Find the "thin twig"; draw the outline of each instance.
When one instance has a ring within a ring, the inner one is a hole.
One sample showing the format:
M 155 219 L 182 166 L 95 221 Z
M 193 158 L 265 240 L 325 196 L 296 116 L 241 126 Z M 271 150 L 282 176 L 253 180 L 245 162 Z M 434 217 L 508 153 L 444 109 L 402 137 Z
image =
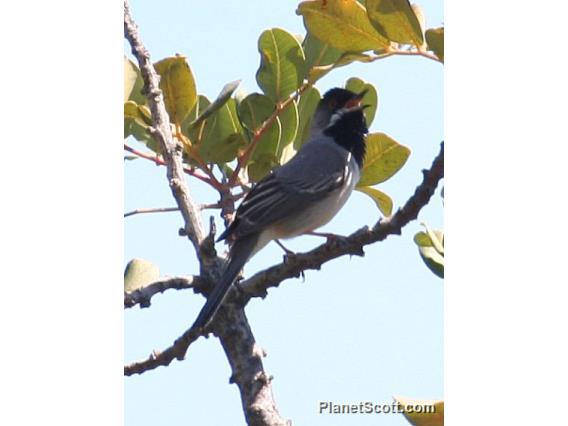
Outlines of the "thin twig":
M 169 207 L 167 208 L 141 208 L 128 212 L 124 214 L 124 217 L 127 217 L 132 216 L 138 214 L 155 213 L 166 212 L 170 212 L 179 211 L 179 207 Z
M 145 153 L 141 151 L 135 149 L 124 143 L 124 149 L 127 151 L 132 153 L 141 158 L 149 160 L 159 165 L 166 165 L 166 162 L 159 156 L 155 154 Z M 183 169 L 184 173 L 188 174 L 195 177 L 200 180 L 210 185 L 211 185 L 211 180 L 207 177 L 190 168 L 184 167 Z
M 371 62 L 372 61 L 378 60 L 393 56 L 421 56 L 434 61 L 441 63 L 442 61 L 435 55 L 423 50 L 417 49 L 419 50 L 406 50 L 394 49 L 390 50 L 383 54 L 380 54 L 371 58 Z

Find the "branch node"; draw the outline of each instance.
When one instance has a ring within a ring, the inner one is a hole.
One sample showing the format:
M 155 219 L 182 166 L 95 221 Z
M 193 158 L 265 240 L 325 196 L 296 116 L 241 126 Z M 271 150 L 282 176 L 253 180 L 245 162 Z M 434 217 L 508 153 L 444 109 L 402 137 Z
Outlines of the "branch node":
M 261 385 L 269 385 L 273 379 L 273 376 L 271 375 L 266 374 L 264 371 L 259 371 L 254 378 L 254 380 L 259 382 L 263 384 Z

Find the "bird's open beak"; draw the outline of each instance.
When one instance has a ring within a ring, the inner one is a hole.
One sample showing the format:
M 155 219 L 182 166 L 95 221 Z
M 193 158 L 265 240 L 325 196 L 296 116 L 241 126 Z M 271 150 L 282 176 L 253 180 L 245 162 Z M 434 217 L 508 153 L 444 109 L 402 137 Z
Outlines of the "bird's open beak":
M 349 108 L 356 107 L 354 106 L 359 106 L 362 99 L 364 97 L 368 90 L 366 89 L 365 89 L 351 99 L 346 103 L 346 107 Z

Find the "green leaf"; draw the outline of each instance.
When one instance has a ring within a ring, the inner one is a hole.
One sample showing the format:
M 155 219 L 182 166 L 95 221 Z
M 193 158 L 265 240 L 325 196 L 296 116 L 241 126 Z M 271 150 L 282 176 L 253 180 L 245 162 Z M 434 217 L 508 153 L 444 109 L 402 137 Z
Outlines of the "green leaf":
M 428 49 L 434 52 L 443 63 L 444 61 L 444 27 L 438 27 L 440 28 L 428 29 L 426 32 L 426 40 L 428 47 Z
M 159 145 L 149 131 L 149 128 L 152 124 L 151 114 L 148 107 L 136 104 L 134 101 L 129 101 L 124 104 L 124 139 L 131 135 L 137 140 L 143 143 L 154 152 L 160 153 Z
M 357 186 L 361 187 L 366 186 L 372 186 L 387 180 L 400 170 L 407 160 L 410 154 L 410 149 L 400 144 L 384 133 L 374 133 L 368 135 L 366 141 L 366 152 L 360 180 Z
M 273 167 L 279 162 L 278 153 L 281 152 L 280 148 L 280 144 L 282 137 L 282 126 L 278 117 L 273 124 L 266 130 L 260 138 L 251 157 L 248 170 L 249 178 L 253 181 L 258 181 Z M 265 95 L 256 93 L 252 93 L 245 98 L 238 106 L 238 114 L 243 126 L 249 130 L 252 138 L 253 132 L 258 130 L 265 121 L 271 116 L 275 109 L 275 105 L 273 101 Z
M 279 164 L 284 164 L 280 161 L 284 149 L 294 142 L 297 135 L 299 124 L 299 115 L 297 105 L 295 101 L 292 101 L 287 108 L 282 111 L 281 112 L 278 118 L 281 125 L 281 137 L 276 155 L 279 161 Z
M 356 61 L 364 63 L 368 63 L 372 62 L 377 59 L 373 56 L 366 54 L 362 53 L 346 52 L 339 58 L 335 65 L 335 69 L 336 68 L 347 65 L 351 63 Z
M 130 100 L 142 105 L 146 103 L 146 99 L 142 92 L 144 84 L 139 68 L 132 61 L 125 57 L 124 58 L 124 103 Z
M 201 158 L 207 163 L 212 163 L 219 164 L 231 161 L 236 158 L 238 151 L 246 145 L 246 141 L 243 129 L 237 117 L 236 101 L 231 98 L 207 120 L 202 135 L 201 143 L 198 145 Z
M 200 124 L 195 126 L 190 126 L 191 123 L 195 122 L 198 117 L 212 104 L 207 97 L 199 94 L 198 99 L 191 112 L 187 116 L 181 126 L 182 133 L 189 139 L 192 145 L 199 145 L 202 141 L 205 130 L 209 125 L 211 131 L 215 125 L 216 121 L 213 114 L 206 119 L 202 120 Z
M 425 232 L 418 232 L 414 237 L 414 241 L 418 246 L 420 255 L 428 268 L 436 275 L 442 279 L 444 276 L 444 236 L 443 231 L 437 230 L 430 231 L 427 227 Z
M 295 156 L 297 152 L 295 148 L 294 149 L 294 144 L 288 144 L 288 145 L 284 147 L 278 161 L 280 165 L 282 165 L 286 163 Z
M 299 4 L 296 13 L 303 16 L 304 24 L 308 31 L 323 42 L 343 51 L 360 52 L 385 48 L 390 46 L 390 41 L 375 30 L 369 21 L 365 7 L 355 0 L 315 0 L 313 1 L 304 1 Z
M 160 276 L 159 269 L 156 265 L 149 261 L 143 259 L 133 258 L 127 265 L 124 272 L 124 291 L 129 293 L 146 286 L 157 280 Z
M 321 99 L 321 96 L 319 92 L 315 87 L 312 87 L 303 92 L 298 103 L 299 123 L 298 131 L 294 143 L 294 147 L 296 151 L 302 146 L 309 137 L 311 122 L 318 104 Z
M 371 23 L 378 32 L 388 39 L 395 42 L 406 44 L 412 44 L 420 47 L 424 41 L 421 25 L 408 0 L 368 0 L 366 3 L 368 17 Z
M 312 68 L 320 69 L 322 67 L 333 64 L 340 58 L 343 53 L 342 51 L 333 47 L 328 44 L 321 41 L 312 34 L 308 32 L 304 40 L 303 47 L 306 57 L 306 78 L 313 83 L 322 77 L 317 75 Z
M 139 105 L 133 101 L 128 101 L 124 103 L 124 117 L 127 118 L 133 119 L 138 121 L 141 126 L 148 127 L 152 125 L 151 114 L 149 110 L 146 106 Z
M 356 191 L 357 190 L 364 193 L 370 197 L 374 201 L 378 208 L 384 216 L 388 217 L 392 214 L 393 204 L 392 199 L 385 193 L 375 188 L 369 187 L 356 187 Z
M 197 100 L 197 92 L 194 78 L 190 68 L 184 56 L 167 57 L 154 65 L 156 70 L 161 77 L 159 86 L 163 93 L 165 105 L 170 118 L 170 122 L 180 125 L 193 108 Z
M 300 86 L 302 82 L 304 73 L 305 61 L 304 54 L 300 44 L 294 36 L 286 31 L 278 28 L 273 28 L 263 32 L 259 38 L 258 49 L 261 56 L 261 63 L 256 75 L 256 79 L 259 86 L 267 96 L 276 102 L 286 98 Z
M 434 401 L 436 400 L 413 400 L 405 398 L 398 396 L 400 397 L 394 397 L 395 401 L 399 403 L 403 411 L 401 412 L 411 425 L 416 426 L 444 426 L 444 401 L 442 400 Z M 411 407 L 424 406 L 422 407 L 433 406 L 433 412 L 428 412 L 424 409 L 420 413 L 419 410 L 405 410 L 407 406 Z
M 225 85 L 214 102 L 209 104 L 206 108 L 199 110 L 199 116 L 193 121 L 188 125 L 192 127 L 196 127 L 200 125 L 203 121 L 209 117 L 215 112 L 221 108 L 230 98 L 233 93 L 237 88 L 241 81 L 242 80 L 236 80 Z M 195 111 L 195 106 L 192 111 Z
M 365 95 L 361 101 L 361 105 L 370 105 L 363 110 L 366 120 L 368 128 L 370 127 L 375 116 L 376 112 L 378 108 L 378 97 L 376 89 L 373 85 L 355 77 L 351 77 L 345 84 L 345 88 L 355 93 L 359 93 L 366 89 L 367 91 Z
M 274 156 L 270 155 L 261 154 L 257 154 L 254 159 L 250 161 L 247 167 L 247 172 L 250 182 L 258 182 L 267 175 L 274 166 L 278 164 Z

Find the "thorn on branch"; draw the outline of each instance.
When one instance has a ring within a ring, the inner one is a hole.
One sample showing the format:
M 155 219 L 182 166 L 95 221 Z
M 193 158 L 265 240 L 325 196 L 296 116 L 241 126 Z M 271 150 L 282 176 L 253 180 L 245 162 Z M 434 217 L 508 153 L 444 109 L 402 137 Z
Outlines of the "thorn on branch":
M 363 257 L 365 256 L 365 253 L 363 247 L 361 245 L 354 248 L 353 249 L 350 253 L 353 257 L 353 255 Z

